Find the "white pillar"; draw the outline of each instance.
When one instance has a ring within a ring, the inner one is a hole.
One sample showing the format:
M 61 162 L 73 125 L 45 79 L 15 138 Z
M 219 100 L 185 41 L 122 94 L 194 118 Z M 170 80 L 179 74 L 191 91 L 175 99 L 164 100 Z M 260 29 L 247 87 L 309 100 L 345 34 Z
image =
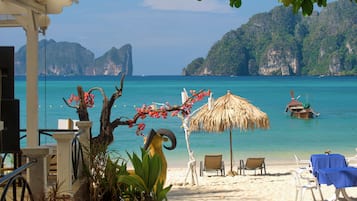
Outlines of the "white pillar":
M 61 185 L 58 187 L 60 188 L 59 192 L 65 193 L 69 193 L 69 194 L 73 193 L 72 190 L 72 143 L 71 143 L 74 136 L 74 132 L 69 132 L 67 133 L 55 133 L 53 134 L 53 138 L 55 138 L 57 142 L 57 149 L 56 153 L 57 161 L 57 180 Z
M 27 116 L 26 121 L 27 121 L 26 125 L 27 131 L 27 147 L 36 147 L 39 145 L 38 130 L 38 32 L 37 27 L 32 29 L 30 25 L 26 30 L 27 39 L 26 54 L 26 112 Z
M 27 180 L 29 183 L 35 201 L 42 200 L 42 199 L 46 192 L 47 186 L 47 175 L 48 171 L 47 166 L 47 161 L 48 155 L 52 154 L 53 150 L 48 147 L 39 147 L 35 148 L 23 148 L 22 151 L 25 156 L 27 156 L 29 161 L 31 161 L 35 160 L 37 162 L 34 165 L 27 170 Z
M 75 123 L 77 124 L 76 125 L 79 129 L 80 134 L 79 137 L 79 141 L 82 147 L 83 153 L 83 160 L 85 164 L 89 169 L 90 166 L 90 154 L 89 156 L 90 150 L 90 142 L 91 138 L 90 133 L 90 129 L 92 125 L 92 122 L 90 121 L 79 121 Z M 78 174 L 79 178 L 83 178 L 83 176 L 85 176 L 83 172 L 84 170 L 82 165 L 80 162 L 80 166 L 78 170 Z

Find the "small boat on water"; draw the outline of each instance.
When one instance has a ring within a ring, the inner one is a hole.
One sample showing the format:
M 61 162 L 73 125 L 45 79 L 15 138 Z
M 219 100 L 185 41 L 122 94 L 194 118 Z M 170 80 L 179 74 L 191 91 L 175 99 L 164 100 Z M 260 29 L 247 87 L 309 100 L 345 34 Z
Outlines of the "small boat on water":
M 303 119 L 308 119 L 313 118 L 319 116 L 319 113 L 314 112 L 309 103 L 304 103 L 297 100 L 299 98 L 295 98 L 293 89 L 290 92 L 291 96 L 291 100 L 287 105 L 285 111 L 286 112 L 290 112 L 290 115 L 293 117 Z

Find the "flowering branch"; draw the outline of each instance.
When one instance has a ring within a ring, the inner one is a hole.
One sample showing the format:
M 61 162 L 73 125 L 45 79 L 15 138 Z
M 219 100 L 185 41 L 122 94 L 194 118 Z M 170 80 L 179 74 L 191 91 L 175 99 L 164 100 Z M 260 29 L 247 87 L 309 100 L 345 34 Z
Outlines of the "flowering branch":
M 79 108 L 80 98 L 80 96 L 77 96 L 73 94 L 71 94 L 71 95 L 67 100 L 63 98 L 63 99 L 67 106 L 71 107 L 72 108 Z M 90 93 L 95 89 L 93 88 L 88 91 L 89 92 L 84 92 L 84 97 L 85 105 L 90 108 L 92 108 L 94 105 L 94 101 L 95 95 Z M 74 102 L 75 104 L 72 103 Z
M 204 91 L 202 90 L 196 93 L 195 89 L 190 91 L 191 95 L 191 96 L 187 98 L 183 104 L 181 105 L 173 105 L 173 106 L 168 103 L 162 104 L 155 103 L 151 105 L 145 105 L 145 104 L 140 108 L 136 108 L 137 113 L 134 115 L 133 119 L 125 121 L 130 128 L 136 124 L 137 126 L 137 129 L 136 134 L 139 135 L 143 135 L 142 132 L 145 128 L 145 124 L 143 123 L 135 124 L 140 119 L 144 119 L 149 116 L 149 117 L 154 118 L 161 118 L 166 119 L 168 115 L 168 113 L 171 113 L 171 116 L 179 116 L 180 113 L 183 117 L 190 115 L 192 108 L 195 102 L 201 101 L 205 96 L 209 96 L 211 92 L 209 91 L 211 90 Z

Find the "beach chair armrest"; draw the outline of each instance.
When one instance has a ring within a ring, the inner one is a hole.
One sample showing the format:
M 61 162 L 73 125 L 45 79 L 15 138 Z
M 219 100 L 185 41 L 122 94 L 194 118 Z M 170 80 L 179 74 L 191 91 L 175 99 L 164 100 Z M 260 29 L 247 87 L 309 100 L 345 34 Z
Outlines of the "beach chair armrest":
M 221 168 L 221 176 L 225 176 L 225 167 L 224 162 L 222 159 Z
M 238 168 L 237 173 L 239 169 L 239 174 L 242 175 L 242 169 L 243 171 L 243 175 L 244 173 L 245 165 L 244 164 L 244 160 L 241 160 L 240 159 Z

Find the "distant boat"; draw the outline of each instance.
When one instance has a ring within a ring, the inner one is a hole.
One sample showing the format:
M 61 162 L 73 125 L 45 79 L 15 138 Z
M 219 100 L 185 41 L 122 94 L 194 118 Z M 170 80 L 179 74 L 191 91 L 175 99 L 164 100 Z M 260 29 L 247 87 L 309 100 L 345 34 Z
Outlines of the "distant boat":
M 303 103 L 297 100 L 299 98 L 295 98 L 293 89 L 290 92 L 291 96 L 291 100 L 287 105 L 285 111 L 286 112 L 290 112 L 290 115 L 293 117 L 303 119 L 308 119 L 313 118 L 319 116 L 319 113 L 314 112 L 313 110 L 308 103 Z

